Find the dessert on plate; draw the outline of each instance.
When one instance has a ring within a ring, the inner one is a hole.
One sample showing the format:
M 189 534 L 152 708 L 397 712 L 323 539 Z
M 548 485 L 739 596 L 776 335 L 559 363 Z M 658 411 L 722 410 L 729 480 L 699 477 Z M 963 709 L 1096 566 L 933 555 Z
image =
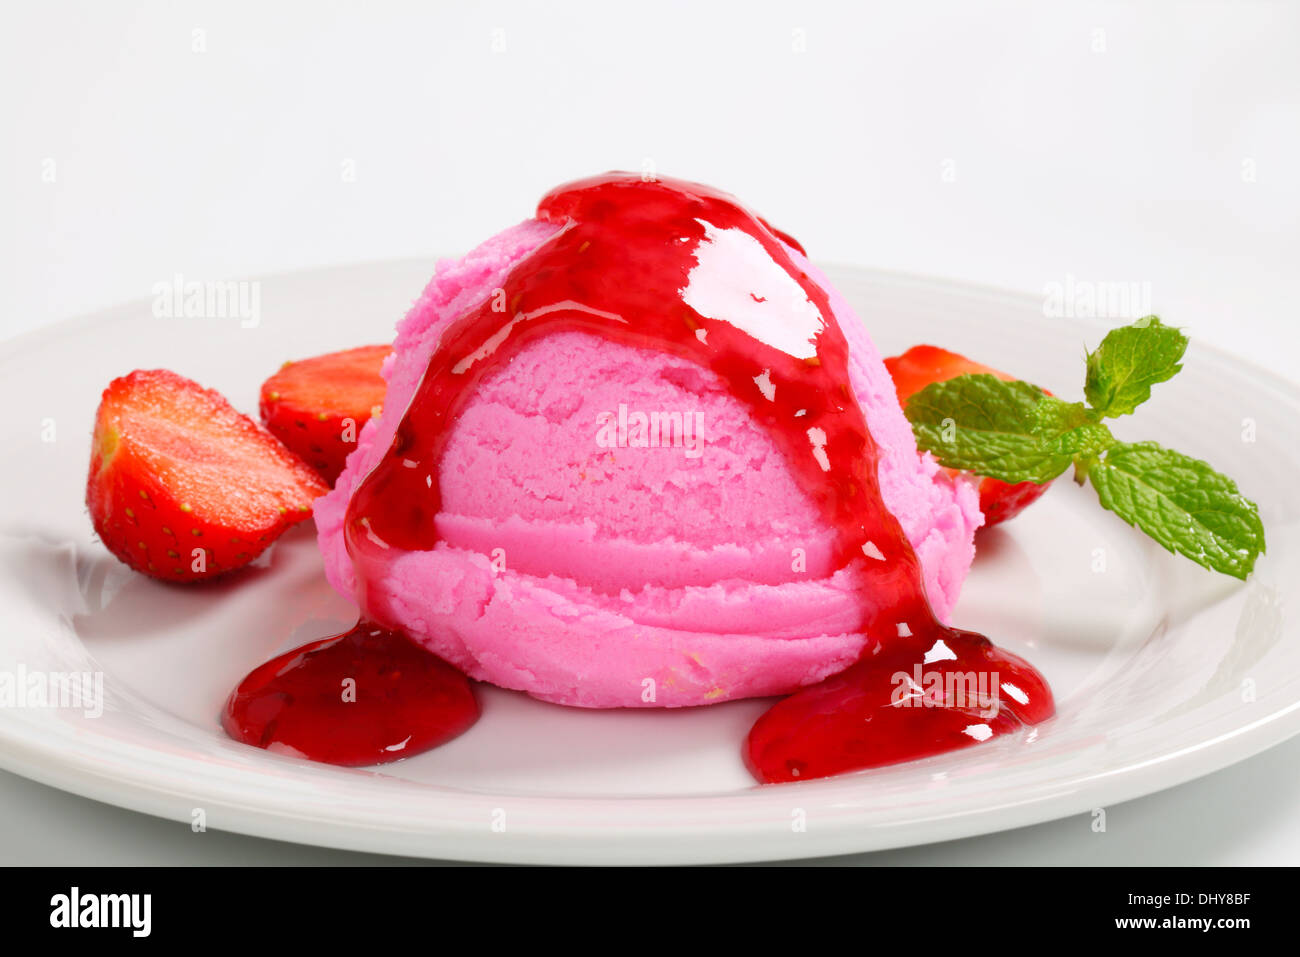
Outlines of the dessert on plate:
M 1120 412 L 1098 400 L 1084 407 L 930 345 L 882 362 L 864 324 L 795 242 L 726 194 L 694 183 L 613 173 L 565 184 L 545 196 L 534 217 L 495 235 L 460 260 L 442 262 L 391 343 L 286 365 L 262 390 L 264 429 L 249 420 L 235 429 L 286 486 L 311 502 L 327 579 L 358 606 L 358 627 L 286 654 L 254 670 L 230 696 L 222 723 L 234 738 L 276 751 L 342 764 L 375 764 L 437 745 L 471 726 L 479 713 L 470 678 L 584 709 L 702 706 L 753 696 L 785 696 L 757 721 L 743 749 L 759 781 L 793 781 L 914 758 L 976 743 L 1048 719 L 1055 709 L 1048 683 L 1029 663 L 950 623 L 981 524 L 1012 518 L 1068 466 L 1092 476 L 1103 504 L 1124 514 L 1117 487 L 1125 454 L 1100 420 Z M 143 468 L 105 482 L 130 435 L 93 461 L 88 494 L 97 528 L 115 529 L 114 550 L 144 572 L 168 536 L 131 548 L 121 507 L 138 483 L 181 526 L 201 510 L 204 534 L 219 535 L 219 516 L 249 526 L 210 472 L 167 495 Z M 187 460 L 221 457 L 171 441 L 164 474 L 182 474 Z M 1177 333 L 1154 320 L 1138 331 L 1166 343 Z M 303 483 L 297 454 L 321 475 L 316 490 Z M 1126 403 L 1123 383 L 1106 401 Z M 203 391 L 176 376 L 178 391 Z
M 472 677 L 558 703 L 596 708 L 685 706 L 790 692 L 846 668 L 870 642 L 865 619 L 895 606 L 897 595 L 871 582 L 867 560 L 891 567 L 910 558 L 875 559 L 860 551 L 875 535 L 842 527 L 856 504 L 840 500 L 856 480 L 868 507 L 893 518 L 935 613 L 947 619 L 973 556 L 973 535 L 982 520 L 973 488 L 945 477 L 932 458 L 920 456 L 890 379 L 860 320 L 801 254 L 721 199 L 691 197 L 672 183 L 616 179 L 577 187 L 543 203 L 543 216 L 504 231 L 459 261 L 443 264 L 397 330 L 382 415 L 367 424 L 333 491 L 314 505 L 326 576 L 370 618 L 395 626 Z M 871 483 L 853 476 L 866 465 L 854 456 L 874 445 Z M 589 223 L 586 207 L 621 210 Z M 713 206 L 719 226 L 695 224 Z M 590 206 L 548 211 L 560 201 Z

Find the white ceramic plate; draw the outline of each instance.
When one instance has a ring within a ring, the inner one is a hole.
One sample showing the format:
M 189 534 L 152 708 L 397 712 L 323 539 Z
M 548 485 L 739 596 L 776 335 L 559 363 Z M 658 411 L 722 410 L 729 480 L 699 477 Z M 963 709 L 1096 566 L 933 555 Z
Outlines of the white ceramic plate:
M 238 406 L 253 410 L 259 382 L 285 359 L 389 338 L 393 323 L 422 287 L 432 264 L 403 261 L 261 279 L 260 323 L 245 329 L 238 320 L 155 318 L 148 300 L 50 328 L 0 346 L 0 399 L 6 493 L 0 501 L 0 672 L 102 671 L 107 702 L 102 716 L 35 707 L 0 708 L 0 764 L 37 780 L 103 801 L 189 823 L 201 808 L 207 827 L 344 848 L 448 858 L 524 862 L 721 862 L 836 854 L 962 837 L 1084 812 L 1183 782 L 1254 754 L 1300 730 L 1300 641 L 1287 605 L 1297 602 L 1300 389 L 1193 341 L 1183 374 L 1157 391 L 1136 422 L 1119 422 L 1121 437 L 1156 439 L 1216 463 L 1262 505 L 1270 550 L 1246 586 L 1169 555 L 1096 506 L 1091 491 L 1060 481 L 1030 512 L 984 539 L 955 618 L 1037 663 L 1056 688 L 1060 714 L 1030 732 L 920 762 L 822 781 L 756 788 L 740 763 L 740 741 L 766 701 L 678 711 L 588 712 L 545 704 L 485 687 L 483 720 L 447 747 L 370 772 L 319 766 L 235 744 L 222 735 L 216 718 L 227 692 L 248 669 L 280 651 L 352 624 L 352 610 L 325 585 L 308 528 L 287 535 L 260 566 L 220 585 L 190 589 L 161 585 L 125 570 L 94 540 L 82 503 L 92 416 L 103 384 L 131 368 L 167 366 L 225 392 Z M 1071 395 L 1078 390 L 1084 347 L 1100 339 L 1099 326 L 1045 317 L 1040 299 L 930 280 L 832 268 L 831 277 L 868 322 L 884 355 L 923 340 L 943 344 Z

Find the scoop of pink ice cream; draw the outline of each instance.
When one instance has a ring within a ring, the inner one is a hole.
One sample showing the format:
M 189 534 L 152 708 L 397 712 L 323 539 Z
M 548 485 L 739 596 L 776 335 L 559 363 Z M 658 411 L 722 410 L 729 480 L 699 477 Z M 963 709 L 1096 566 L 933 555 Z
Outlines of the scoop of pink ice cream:
M 676 707 L 790 692 L 846 668 L 872 639 L 858 631 L 864 597 L 854 570 L 832 568 L 834 536 L 766 431 L 714 373 L 692 362 L 580 332 L 557 332 L 527 345 L 513 361 L 485 376 L 453 428 L 441 466 L 440 543 L 431 551 L 395 552 L 367 591 L 365 612 L 393 624 L 473 677 L 561 704 L 589 707 Z M 973 533 L 982 520 L 973 489 L 949 481 L 930 458 L 919 455 L 889 377 L 860 320 L 814 267 L 793 251 L 794 260 L 824 289 L 851 347 L 851 382 L 882 456 L 878 470 L 883 500 L 899 521 L 921 560 L 927 592 L 937 614 L 946 621 L 973 557 Z M 556 230 L 554 225 L 530 220 L 497 235 L 459 261 L 445 261 L 398 328 L 382 416 L 367 424 L 333 492 L 316 503 L 315 516 L 327 575 L 335 588 L 351 598 L 356 578 L 342 536 L 346 507 L 355 487 L 386 450 L 444 328 L 499 287 L 510 268 Z M 697 440 L 659 447 L 620 447 L 608 430 L 638 413 L 701 428 Z

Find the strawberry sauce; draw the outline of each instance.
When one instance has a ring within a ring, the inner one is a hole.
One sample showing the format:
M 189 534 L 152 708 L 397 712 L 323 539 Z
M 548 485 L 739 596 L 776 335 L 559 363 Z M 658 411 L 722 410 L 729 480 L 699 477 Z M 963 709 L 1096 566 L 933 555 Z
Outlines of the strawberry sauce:
M 440 509 L 438 466 L 451 428 L 480 379 L 540 335 L 576 329 L 686 358 L 714 371 L 769 431 L 800 483 L 837 533 L 837 564 L 858 566 L 864 595 L 861 629 L 870 637 L 863 659 L 843 673 L 782 700 L 757 720 L 744 747 L 747 765 L 762 782 L 800 780 L 917 758 L 974 743 L 1050 717 L 1055 709 L 1046 681 L 1029 665 L 978 635 L 938 623 L 926 598 L 919 562 L 899 524 L 882 502 L 877 476 L 879 453 L 849 382 L 849 348 L 824 291 L 802 271 L 783 244 L 796 245 L 723 193 L 691 183 L 611 173 L 562 186 L 542 199 L 537 216 L 561 228 L 508 274 L 502 289 L 447 327 L 386 454 L 359 486 L 348 505 L 344 536 L 357 573 L 359 605 L 367 609 L 366 583 L 382 574 L 392 551 L 431 549 L 439 542 L 434 520 Z M 349 763 L 386 759 L 375 747 L 385 736 L 371 733 L 382 716 L 320 706 L 294 718 L 295 698 L 278 709 L 279 728 L 323 722 L 316 732 L 303 731 L 291 746 L 310 757 L 330 761 L 324 742 L 347 732 Z M 237 739 L 264 746 L 254 724 L 234 724 L 229 717 L 247 685 L 254 700 L 266 700 L 254 681 L 300 651 L 256 670 L 232 696 L 225 725 Z M 405 687 L 401 678 L 387 693 L 401 720 L 440 721 L 435 708 L 412 703 L 423 687 Z M 340 669 L 311 657 L 294 667 L 305 701 L 314 682 L 336 695 Z M 428 745 L 439 742 L 413 724 L 405 730 Z M 931 674 L 984 683 L 940 682 L 931 688 Z M 899 674 L 923 679 L 914 694 Z M 374 667 L 360 657 L 348 666 Z
M 441 745 L 471 727 L 480 711 L 468 679 L 458 670 L 397 633 L 362 620 L 347 633 L 315 641 L 264 663 L 244 678 L 227 701 L 221 721 L 229 736 L 247 744 L 326 763 L 356 767 L 391 761 Z

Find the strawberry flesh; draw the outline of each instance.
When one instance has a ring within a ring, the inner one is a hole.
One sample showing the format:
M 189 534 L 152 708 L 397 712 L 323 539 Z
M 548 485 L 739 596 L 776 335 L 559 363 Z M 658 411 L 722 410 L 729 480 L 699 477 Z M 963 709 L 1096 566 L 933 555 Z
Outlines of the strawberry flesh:
M 342 471 L 348 454 L 356 448 L 357 437 L 362 427 L 382 404 L 387 386 L 380 374 L 381 365 L 391 350 L 389 346 L 364 346 L 286 364 L 262 385 L 259 414 L 268 429 L 312 467 L 332 486 Z
M 221 394 L 167 370 L 137 370 L 108 384 L 96 416 L 86 498 L 92 522 L 102 542 L 117 557 L 139 572 L 168 581 L 191 582 L 209 579 L 248 564 L 288 528 L 310 516 L 312 500 L 328 489 L 316 474 L 255 421 L 237 412 Z
M 1005 381 L 1014 380 L 1013 376 L 971 360 L 959 354 L 931 345 L 917 345 L 898 356 L 886 358 L 884 362 L 894 382 L 900 403 L 905 405 L 908 398 L 931 383 L 944 381 L 966 374 L 991 374 Z M 1017 515 L 1041 496 L 1050 483 L 1025 482 L 1010 484 L 988 477 L 974 476 L 978 483 L 979 503 L 985 519 L 984 528 L 1001 523 Z M 951 474 L 960 474 L 953 470 L 946 470 Z

